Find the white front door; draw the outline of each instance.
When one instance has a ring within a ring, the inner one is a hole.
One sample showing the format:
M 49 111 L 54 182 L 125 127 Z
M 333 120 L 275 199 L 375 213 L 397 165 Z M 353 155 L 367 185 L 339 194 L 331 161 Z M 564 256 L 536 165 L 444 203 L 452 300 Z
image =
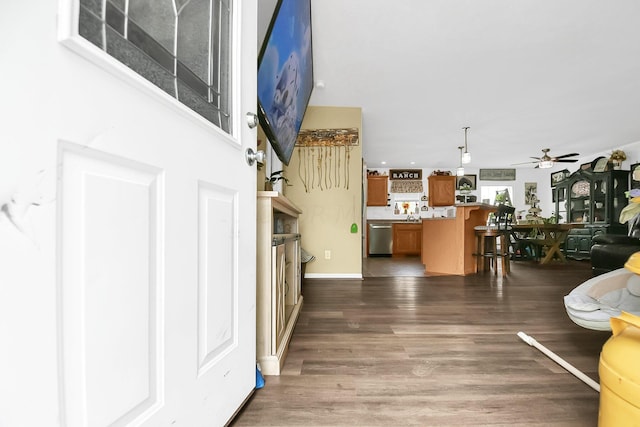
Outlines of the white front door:
M 1 105 L 7 124 L 0 134 L 2 181 L 0 185 L 0 291 L 0 426 L 219 426 L 228 421 L 255 387 L 255 168 L 245 163 L 245 149 L 256 148 L 256 133 L 247 126 L 244 113 L 256 110 L 256 0 L 231 1 L 234 15 L 232 99 L 233 130 L 230 135 L 196 117 L 138 77 L 129 74 L 92 46 L 81 46 L 90 61 L 57 42 L 54 22 L 67 26 L 69 8 L 77 7 L 78 1 L 62 1 L 60 10 L 48 0 L 36 0 L 37 5 L 12 4 L 12 20 L 2 18 L 3 38 L 18 46 L 2 46 L 3 62 L 14 64 L 0 74 L 8 88 Z M 29 38 L 20 35 L 26 27 L 33 29 Z

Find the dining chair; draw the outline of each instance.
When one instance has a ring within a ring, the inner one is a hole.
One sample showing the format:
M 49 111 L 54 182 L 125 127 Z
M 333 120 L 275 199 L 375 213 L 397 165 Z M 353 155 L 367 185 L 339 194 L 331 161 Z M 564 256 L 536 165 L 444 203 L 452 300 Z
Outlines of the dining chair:
M 511 227 L 515 211 L 515 207 L 510 206 L 500 203 L 494 216 L 495 220 L 486 225 L 474 227 L 476 239 L 476 253 L 473 254 L 477 257 L 477 271 L 481 272 L 488 270 L 492 267 L 496 275 L 498 271 L 498 259 L 500 259 L 500 264 L 502 275 L 505 276 L 510 272 L 509 254 Z

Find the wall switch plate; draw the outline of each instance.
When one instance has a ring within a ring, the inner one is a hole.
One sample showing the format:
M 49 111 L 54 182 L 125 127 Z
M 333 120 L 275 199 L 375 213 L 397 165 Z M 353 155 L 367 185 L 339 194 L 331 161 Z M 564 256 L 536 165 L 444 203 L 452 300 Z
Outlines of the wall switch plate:
M 325 250 L 325 256 L 324 256 L 326 260 L 332 259 L 331 258 L 331 251 L 329 250 Z

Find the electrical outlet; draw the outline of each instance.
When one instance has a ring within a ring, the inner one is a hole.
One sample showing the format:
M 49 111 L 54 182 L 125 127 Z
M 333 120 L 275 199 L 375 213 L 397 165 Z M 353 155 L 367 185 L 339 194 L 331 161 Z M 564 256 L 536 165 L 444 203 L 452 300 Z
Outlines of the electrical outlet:
M 331 258 L 331 251 L 329 250 L 325 250 L 325 256 L 324 256 L 326 260 L 332 259 Z

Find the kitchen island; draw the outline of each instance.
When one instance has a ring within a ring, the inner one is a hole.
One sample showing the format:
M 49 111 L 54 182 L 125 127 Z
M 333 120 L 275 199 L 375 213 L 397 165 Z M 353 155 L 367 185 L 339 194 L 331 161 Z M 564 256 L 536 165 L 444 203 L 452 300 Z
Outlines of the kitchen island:
M 462 275 L 473 274 L 477 272 L 476 258 L 473 254 L 476 250 L 476 244 L 474 227 L 480 225 L 486 225 L 489 214 L 496 211 L 496 206 L 482 203 L 462 203 L 455 205 L 456 215 L 451 218 L 426 218 L 422 220 L 422 262 L 425 266 L 425 273 L 436 275 Z

